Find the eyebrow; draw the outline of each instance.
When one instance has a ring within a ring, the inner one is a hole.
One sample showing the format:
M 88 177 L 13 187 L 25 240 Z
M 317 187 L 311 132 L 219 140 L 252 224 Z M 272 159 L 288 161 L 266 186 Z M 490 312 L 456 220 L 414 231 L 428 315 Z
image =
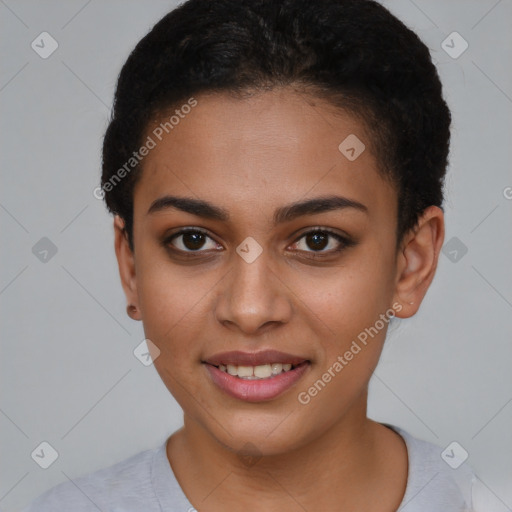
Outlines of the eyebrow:
M 362 212 L 367 213 L 368 209 L 365 205 L 355 200 L 340 196 L 334 195 L 330 195 L 293 203 L 277 208 L 274 213 L 273 220 L 274 225 L 289 222 L 299 217 L 306 215 L 312 215 L 330 211 L 351 208 Z M 190 198 L 166 195 L 153 201 L 146 214 L 150 214 L 169 209 L 176 209 L 203 218 L 225 222 L 230 220 L 230 216 L 228 211 L 203 200 Z

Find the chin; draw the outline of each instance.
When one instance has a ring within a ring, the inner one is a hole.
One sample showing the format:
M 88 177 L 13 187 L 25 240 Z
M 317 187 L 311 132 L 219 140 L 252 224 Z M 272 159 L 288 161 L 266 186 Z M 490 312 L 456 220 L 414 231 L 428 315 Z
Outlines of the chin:
M 307 436 L 303 429 L 296 428 L 302 422 L 296 418 L 288 423 L 286 419 L 288 414 L 284 413 L 269 415 L 243 413 L 237 412 L 230 420 L 227 416 L 220 427 L 215 421 L 213 425 L 210 419 L 207 425 L 202 424 L 218 442 L 226 448 L 241 455 L 256 456 L 278 456 L 293 451 L 307 444 Z

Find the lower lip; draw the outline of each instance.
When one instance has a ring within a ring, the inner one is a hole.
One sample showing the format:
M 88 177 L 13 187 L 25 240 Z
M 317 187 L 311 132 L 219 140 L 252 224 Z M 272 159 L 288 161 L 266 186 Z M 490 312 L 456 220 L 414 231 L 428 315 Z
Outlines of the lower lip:
M 212 365 L 205 363 L 213 381 L 219 388 L 232 397 L 249 402 L 257 402 L 270 400 L 282 394 L 296 383 L 303 375 L 309 367 L 309 362 L 306 361 L 295 368 L 266 379 L 252 380 L 248 380 L 233 376 L 223 371 Z

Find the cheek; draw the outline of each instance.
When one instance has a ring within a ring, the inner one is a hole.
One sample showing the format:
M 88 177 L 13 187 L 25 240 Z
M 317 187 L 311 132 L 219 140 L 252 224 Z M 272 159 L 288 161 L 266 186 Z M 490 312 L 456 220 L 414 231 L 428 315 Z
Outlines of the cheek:
M 201 399 L 192 399 L 192 397 L 201 397 L 201 383 L 197 376 L 200 360 L 202 342 L 205 338 L 205 319 L 208 314 L 208 293 L 215 281 L 210 283 L 206 273 L 200 278 L 187 278 L 179 268 L 160 264 L 151 265 L 150 261 L 138 278 L 140 300 L 145 336 L 151 340 L 161 352 L 154 363 L 155 368 L 169 391 L 185 410 L 193 409 Z
M 137 271 L 137 286 L 146 337 L 152 340 L 161 350 L 161 356 L 178 357 L 186 363 L 188 357 L 181 357 L 185 354 L 189 356 L 200 349 L 193 341 L 201 339 L 201 331 L 206 313 L 209 292 L 214 286 L 216 281 L 211 273 L 205 272 L 198 276 L 193 274 L 198 272 L 191 267 L 187 270 L 171 264 L 161 257 L 153 257 L 149 254 L 147 258 L 140 257 L 141 266 Z
M 309 311 L 313 313 L 323 334 L 330 333 L 331 337 L 336 337 L 342 341 L 357 335 L 361 330 L 373 324 L 377 318 L 389 308 L 389 301 L 393 293 L 392 281 L 389 276 L 393 274 L 388 261 L 382 258 L 371 258 L 360 251 L 348 260 L 343 265 L 328 271 L 317 272 L 313 275 L 305 273 L 300 280 L 296 279 L 291 287 Z
M 308 294 L 308 309 L 314 311 L 319 319 L 317 323 L 322 332 L 317 331 L 317 342 L 321 349 L 317 351 L 318 357 L 315 369 L 297 392 L 297 401 L 312 420 L 306 427 L 312 431 L 320 429 L 339 420 L 339 417 L 361 398 L 376 367 L 382 350 L 390 318 L 383 321 L 380 316 L 388 310 L 386 283 L 379 280 L 378 266 L 374 264 L 374 269 L 361 272 L 341 273 L 337 279 L 325 280 L 323 290 Z M 317 418 L 323 418 L 324 423 L 318 423 Z

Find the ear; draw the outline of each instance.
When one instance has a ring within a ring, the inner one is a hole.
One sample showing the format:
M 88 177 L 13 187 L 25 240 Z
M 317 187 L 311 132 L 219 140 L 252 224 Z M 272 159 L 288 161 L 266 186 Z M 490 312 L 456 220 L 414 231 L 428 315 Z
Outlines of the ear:
M 443 210 L 436 206 L 430 206 L 424 211 L 415 228 L 405 235 L 397 256 L 397 278 L 396 282 L 394 300 L 402 304 L 402 308 L 395 316 L 405 318 L 413 316 L 417 311 L 434 277 L 445 234 Z
M 136 281 L 135 264 L 135 256 L 130 247 L 128 241 L 124 220 L 117 215 L 114 218 L 115 249 L 119 270 L 122 285 L 124 290 L 128 305 L 134 305 L 133 312 L 129 313 L 130 317 L 136 320 L 141 320 Z

